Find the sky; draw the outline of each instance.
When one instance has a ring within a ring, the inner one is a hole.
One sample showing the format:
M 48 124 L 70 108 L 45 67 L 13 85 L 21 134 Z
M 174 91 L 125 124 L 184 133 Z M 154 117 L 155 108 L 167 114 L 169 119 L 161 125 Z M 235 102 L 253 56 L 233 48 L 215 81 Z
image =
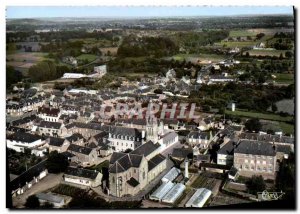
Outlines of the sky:
M 129 7 L 122 7 L 118 6 L 114 7 L 110 6 L 8 6 L 6 9 L 6 18 L 37 18 L 60 17 L 155 17 L 194 16 L 223 16 L 246 15 L 271 14 L 286 14 L 293 15 L 293 10 L 292 6 L 266 6 L 262 7 L 254 6 L 245 6 L 235 7 L 227 6 L 211 7 L 207 6 L 197 7 L 193 6 L 177 7 L 145 7 L 141 6 Z

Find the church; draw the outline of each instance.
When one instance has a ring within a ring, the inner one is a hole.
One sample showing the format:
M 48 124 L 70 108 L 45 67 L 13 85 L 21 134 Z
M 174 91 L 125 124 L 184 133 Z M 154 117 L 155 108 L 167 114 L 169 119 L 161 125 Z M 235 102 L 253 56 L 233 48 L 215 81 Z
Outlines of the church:
M 160 154 L 165 149 L 177 142 L 178 142 L 178 134 L 173 130 L 165 129 L 163 121 L 160 121 L 158 126 L 157 118 L 153 117 L 148 117 L 146 120 L 146 124 L 145 129 L 132 128 L 134 120 L 129 123 L 124 122 L 123 124 L 130 124 L 127 126 L 116 126 L 110 129 L 108 138 L 114 151 L 110 159 L 109 172 L 109 194 L 113 196 L 120 197 L 128 195 L 135 195 L 167 168 L 167 161 L 166 157 Z
M 130 123 L 123 123 L 123 126 L 114 126 L 110 127 L 109 132 L 109 136 L 108 140 L 110 144 L 114 151 L 119 152 L 123 152 L 127 150 L 135 150 L 136 148 L 149 141 L 156 143 L 158 142 L 161 146 L 161 151 L 167 148 L 177 142 L 178 142 L 178 134 L 173 130 L 169 129 L 165 129 L 165 127 L 162 120 L 160 121 L 158 126 L 158 121 L 156 117 L 148 117 L 144 120 L 146 120 L 146 125 L 144 129 L 133 128 L 133 121 Z
M 166 157 L 160 154 L 160 147 L 161 147 L 159 143 L 154 144 L 152 141 L 148 141 L 148 142 L 135 149 L 135 150 L 129 153 L 118 152 L 114 152 L 111 157 L 109 167 L 109 194 L 113 196 L 120 197 L 131 195 L 131 196 L 136 195 L 140 191 L 162 172 L 166 169 L 167 165 L 167 161 Z

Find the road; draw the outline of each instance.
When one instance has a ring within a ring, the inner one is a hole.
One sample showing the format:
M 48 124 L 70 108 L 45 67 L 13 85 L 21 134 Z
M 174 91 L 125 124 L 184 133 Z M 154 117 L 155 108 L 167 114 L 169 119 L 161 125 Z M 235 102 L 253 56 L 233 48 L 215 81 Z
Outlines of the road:
M 34 185 L 28 190 L 23 194 L 13 198 L 13 206 L 18 208 L 22 208 L 25 203 L 27 198 L 31 195 L 39 193 L 47 190 L 56 186 L 61 182 L 62 178 L 62 173 L 58 174 L 52 174 L 50 173 L 38 183 Z

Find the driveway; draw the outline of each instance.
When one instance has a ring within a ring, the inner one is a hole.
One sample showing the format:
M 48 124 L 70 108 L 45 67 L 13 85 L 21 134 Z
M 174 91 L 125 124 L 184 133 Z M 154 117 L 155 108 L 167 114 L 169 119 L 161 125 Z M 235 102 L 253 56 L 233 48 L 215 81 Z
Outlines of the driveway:
M 31 195 L 46 191 L 47 190 L 56 186 L 61 182 L 63 173 L 57 174 L 52 174 L 50 173 L 38 183 L 34 185 L 28 190 L 23 194 L 13 198 L 13 206 L 17 208 L 22 208 L 25 203 L 27 198 Z

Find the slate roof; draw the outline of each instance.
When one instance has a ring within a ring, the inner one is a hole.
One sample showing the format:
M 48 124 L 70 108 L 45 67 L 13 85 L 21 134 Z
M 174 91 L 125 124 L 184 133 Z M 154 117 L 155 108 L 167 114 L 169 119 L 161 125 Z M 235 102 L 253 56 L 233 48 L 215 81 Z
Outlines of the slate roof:
M 29 182 L 33 180 L 33 178 L 39 176 L 40 173 L 46 169 L 46 160 L 44 160 L 34 166 L 30 168 L 26 171 L 20 175 L 10 182 L 10 188 L 11 190 L 15 190 L 19 188 L 19 187 L 23 187 L 26 183 L 27 182 Z
M 96 141 L 100 141 L 109 134 L 105 133 L 107 132 L 101 132 L 97 134 L 92 137 L 95 138 Z
M 148 141 L 148 142 L 143 144 L 135 149 L 134 151 L 130 152 L 130 154 L 134 154 L 143 155 L 146 157 L 161 146 L 160 145 L 159 143 L 154 144 L 152 141 Z
M 99 173 L 98 171 L 85 169 L 82 168 L 68 167 L 65 172 L 65 173 L 63 174 L 68 175 L 79 177 L 86 178 L 93 180 L 96 178 Z
M 174 149 L 171 156 L 177 158 L 187 158 L 185 157 L 189 156 L 193 155 L 193 150 L 190 148 L 174 148 Z
M 210 139 L 210 134 L 209 132 L 195 131 L 191 131 L 188 136 L 188 138 L 197 139 L 201 139 L 206 140 Z
M 58 122 L 41 121 L 39 125 L 39 127 L 46 128 L 56 129 L 60 129 L 60 128 L 62 124 Z
M 64 141 L 64 139 L 60 138 L 53 137 L 49 137 L 50 141 L 49 140 L 49 145 L 54 146 L 61 147 L 63 145 Z
M 38 135 L 34 135 L 29 133 L 22 132 L 18 132 L 16 133 L 15 133 L 6 137 L 8 138 L 6 139 L 11 140 L 18 141 L 22 142 L 31 143 L 36 141 L 40 139 L 42 139 L 42 137 Z
M 70 144 L 70 145 L 67 150 L 69 151 L 73 151 L 74 152 L 83 154 L 88 155 L 92 152 L 93 149 L 88 147 L 85 147 L 73 144 Z
M 233 155 L 234 151 L 234 147 L 238 144 L 234 143 L 236 142 L 231 141 L 227 142 L 223 147 L 221 147 L 217 153 L 220 154 L 229 155 Z
M 169 132 L 162 136 L 163 142 L 164 143 L 174 139 L 174 137 L 175 139 L 177 135 L 178 136 L 176 132 L 172 131 L 173 132 Z
M 114 135 L 127 136 L 138 138 L 142 139 L 141 138 L 142 134 L 141 135 L 141 131 L 135 128 L 131 128 L 118 126 L 113 127 L 113 125 L 110 129 L 110 133 Z
M 239 144 L 235 150 L 234 153 L 250 154 L 255 155 L 271 156 L 275 156 L 276 154 L 275 149 L 274 149 L 272 144 L 267 142 L 261 141 L 257 141 L 241 140 Z
M 60 110 L 56 108 L 41 107 L 39 108 L 38 109 L 38 113 L 41 114 L 45 114 L 49 116 L 53 116 L 57 117 L 60 111 Z
M 109 168 L 109 172 L 114 173 L 119 173 L 127 170 L 132 167 L 138 168 L 139 167 L 142 160 L 143 156 L 134 154 L 126 154 L 120 158 Z M 112 162 L 111 160 L 110 162 Z
M 166 159 L 166 157 L 160 154 L 157 155 L 153 157 L 153 158 L 148 161 L 148 171 L 150 171 L 157 166 Z
M 276 152 L 280 152 L 285 154 L 289 154 L 291 151 L 291 147 L 288 145 L 276 145 Z
M 36 115 L 30 115 L 32 116 L 21 118 L 23 119 L 19 119 L 11 122 L 11 125 L 16 126 L 28 123 L 35 120 L 37 118 Z
M 140 184 L 135 178 L 131 177 L 127 182 L 130 186 L 135 187 L 139 185 Z
M 77 141 L 84 138 L 83 137 L 82 135 L 78 133 L 74 133 L 74 134 L 68 137 L 66 137 L 66 140 L 70 141 L 68 142 L 73 142 Z
M 116 122 L 116 123 L 127 124 L 142 125 L 146 125 L 146 119 L 137 119 L 131 118 L 133 119 L 120 119 L 117 121 Z
M 241 133 L 239 137 L 241 138 L 239 139 L 247 139 L 252 140 L 265 141 L 274 142 L 290 144 L 294 144 L 295 140 L 295 139 L 290 137 L 277 135 L 264 134 L 254 133 Z

